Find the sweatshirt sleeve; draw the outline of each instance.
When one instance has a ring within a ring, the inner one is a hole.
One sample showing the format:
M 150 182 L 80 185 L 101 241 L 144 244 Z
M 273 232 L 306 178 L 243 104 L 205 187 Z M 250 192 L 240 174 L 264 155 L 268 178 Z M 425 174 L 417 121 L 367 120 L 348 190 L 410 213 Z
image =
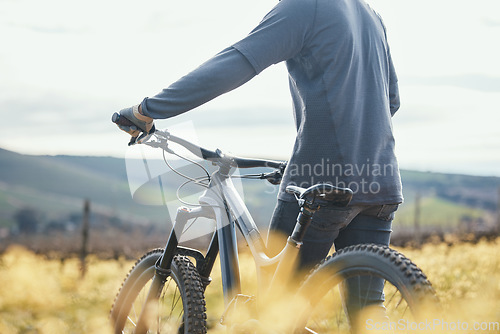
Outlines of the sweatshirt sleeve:
M 390 49 L 388 46 L 387 51 L 387 55 L 389 70 L 389 94 L 390 112 L 392 117 L 399 110 L 400 106 L 400 99 L 399 92 L 398 79 L 391 55 Z M 387 43 L 387 31 L 386 27 L 382 18 L 376 11 L 373 12 L 377 15 L 384 30 L 385 37 Z
M 302 49 L 307 40 L 314 22 L 316 9 L 316 0 L 281 0 L 245 38 L 232 46 L 238 50 L 247 58 L 254 68 L 257 74 L 269 66 L 292 58 L 298 54 Z
M 393 64 L 392 59 L 389 52 L 389 92 L 390 106 L 390 110 L 392 117 L 399 110 L 400 106 L 400 98 L 399 93 L 398 80 L 395 69 Z
M 216 55 L 212 58 L 153 97 L 143 99 L 141 106 L 145 115 L 157 119 L 163 119 L 175 116 L 195 108 L 211 100 L 216 97 L 232 90 L 240 86 L 248 81 L 256 75 L 254 68 L 245 57 L 235 48 L 229 47 Z

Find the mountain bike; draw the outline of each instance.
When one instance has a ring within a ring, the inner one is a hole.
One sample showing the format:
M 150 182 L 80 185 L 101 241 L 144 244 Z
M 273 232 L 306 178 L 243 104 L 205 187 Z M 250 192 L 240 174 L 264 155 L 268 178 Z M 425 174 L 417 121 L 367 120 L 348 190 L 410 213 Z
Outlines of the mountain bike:
M 115 333 L 208 333 L 205 293 L 211 281 L 211 272 L 219 257 L 225 310 L 219 319 L 231 333 L 335 333 L 347 331 L 353 327 L 353 319 L 343 319 L 342 302 L 346 290 L 342 288 L 348 280 L 360 281 L 358 298 L 361 305 L 370 304 L 368 296 L 364 296 L 364 291 L 368 291 L 373 277 L 383 278 L 385 282 L 383 289 L 384 311 L 382 316 L 374 314 L 356 318 L 366 320 L 361 326 L 377 329 L 385 324 L 406 324 L 422 317 L 426 308 L 437 301 L 431 284 L 419 268 L 400 253 L 387 247 L 370 244 L 353 246 L 338 251 L 316 266 L 299 284 L 295 284 L 298 253 L 305 233 L 315 212 L 325 205 L 347 206 L 353 195 L 352 190 L 327 184 L 317 184 L 307 188 L 288 186 L 285 191 L 294 194 L 301 208 L 293 233 L 289 236 L 281 252 L 274 256 L 268 255 L 266 245 L 257 225 L 234 185 L 232 172 L 237 168 L 268 168 L 267 172 L 237 176 L 265 180 L 278 185 L 287 163 L 280 161 L 242 158 L 217 150 L 211 151 L 164 131 L 157 130 L 154 134 L 141 137 L 135 142 L 163 150 L 163 154 L 177 154 L 169 144 L 176 143 L 198 157 L 211 163 L 217 169 L 211 174 L 205 170 L 203 177 L 194 178 L 186 176 L 187 182 L 205 188 L 196 206 L 179 208 L 165 247 L 150 251 L 137 261 L 124 281 L 111 310 L 111 320 Z M 216 228 L 206 252 L 179 245 L 179 235 L 187 224 L 201 217 L 215 221 Z M 255 262 L 259 288 L 257 296 L 242 294 L 239 267 L 237 229 L 241 234 Z M 268 307 L 281 298 L 281 310 L 275 311 L 270 322 Z M 267 313 L 267 321 L 262 320 Z

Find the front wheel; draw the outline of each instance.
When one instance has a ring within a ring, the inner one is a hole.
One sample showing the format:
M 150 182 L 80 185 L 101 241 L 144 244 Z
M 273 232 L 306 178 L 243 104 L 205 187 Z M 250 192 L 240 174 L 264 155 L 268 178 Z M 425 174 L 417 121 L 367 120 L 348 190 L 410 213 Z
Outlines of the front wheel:
M 171 266 L 171 273 L 164 284 L 159 287 L 159 291 L 150 291 L 152 280 L 155 274 L 155 264 L 163 253 L 163 249 L 156 249 L 144 255 L 131 270 L 124 282 L 116 298 L 111 311 L 111 320 L 115 333 L 135 333 L 140 313 L 146 312 L 147 333 L 178 333 L 182 334 L 195 333 L 206 333 L 206 312 L 203 284 L 199 275 L 189 258 L 179 255 L 174 256 Z M 159 297 L 154 299 L 154 305 L 145 305 L 145 300 L 150 292 Z
M 415 264 L 398 252 L 387 247 L 370 244 L 364 244 L 348 247 L 337 252 L 317 266 L 306 279 L 300 290 L 301 302 L 303 311 L 297 322 L 295 333 L 368 333 L 372 332 L 393 333 L 414 331 L 429 316 L 435 317 L 438 310 L 438 300 L 430 283 L 424 274 Z

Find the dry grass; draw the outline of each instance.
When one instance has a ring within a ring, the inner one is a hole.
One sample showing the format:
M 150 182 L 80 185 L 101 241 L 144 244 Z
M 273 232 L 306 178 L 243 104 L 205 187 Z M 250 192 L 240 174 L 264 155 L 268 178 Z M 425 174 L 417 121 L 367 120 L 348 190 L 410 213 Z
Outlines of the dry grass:
M 125 260 L 101 260 L 90 257 L 87 275 L 82 280 L 79 269 L 80 265 L 78 259 L 68 259 L 63 262 L 35 254 L 19 247 L 12 247 L 0 257 L 0 334 L 19 333 L 105 333 L 110 332 L 108 321 L 109 310 L 120 284 L 133 263 Z M 399 249 L 424 270 L 433 284 L 446 310 L 447 318 L 455 321 L 468 322 L 471 326 L 476 322 L 494 323 L 500 321 L 500 238 L 492 242 L 482 241 L 476 244 L 461 243 L 450 246 L 442 243 L 425 245 L 422 249 Z M 210 333 L 224 333 L 223 327 L 214 325 L 223 310 L 219 274 L 214 271 L 213 280 L 206 293 L 210 320 L 213 327 Z M 244 292 L 256 293 L 255 268 L 248 254 L 242 254 L 240 259 L 242 267 Z M 480 333 L 498 333 L 499 330 L 487 330 Z M 470 329 L 467 333 L 475 332 Z
M 448 243 L 431 244 L 425 245 L 420 249 L 403 249 L 402 251 L 410 258 L 426 273 L 433 285 L 443 305 L 446 317 L 455 322 L 467 322 L 471 328 L 475 322 L 496 322 L 497 327 L 500 320 L 500 237 L 490 242 L 483 240 L 475 244 L 467 243 L 452 244 Z M 495 331 L 478 331 L 485 333 L 500 333 L 498 327 Z M 468 334 L 474 331 L 469 329 Z
M 116 291 L 129 268 L 130 262 L 99 260 L 95 258 L 90 258 L 87 274 L 83 280 L 80 273 L 80 262 L 76 259 L 70 259 L 63 262 L 56 260 L 50 260 L 17 247 L 11 247 L 0 259 L 0 329 L 0 333 L 6 334 L 13 333 L 106 333 L 108 328 L 107 316 Z

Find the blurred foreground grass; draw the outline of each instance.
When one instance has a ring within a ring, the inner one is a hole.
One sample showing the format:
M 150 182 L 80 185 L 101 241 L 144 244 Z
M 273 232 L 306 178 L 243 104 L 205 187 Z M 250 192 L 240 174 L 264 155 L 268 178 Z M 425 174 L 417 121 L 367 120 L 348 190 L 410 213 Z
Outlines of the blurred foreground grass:
M 19 333 L 111 333 L 108 322 L 109 310 L 122 281 L 133 263 L 129 261 L 100 260 L 94 257 L 88 258 L 88 270 L 84 279 L 80 278 L 80 262 L 76 259 L 68 259 L 63 262 L 36 255 L 19 247 L 12 247 L 0 257 L 0 334 Z M 500 237 L 492 242 L 482 241 L 476 244 L 459 243 L 450 246 L 446 244 L 428 244 L 419 249 L 398 249 L 421 267 L 433 284 L 446 310 L 448 318 L 463 322 L 500 322 Z M 215 268 L 213 277 L 214 281 L 206 291 L 209 320 L 214 327 L 209 333 L 223 333 L 223 329 L 215 324 L 223 309 L 218 268 Z M 245 293 L 255 293 L 255 269 L 251 259 L 247 254 L 242 254 L 240 258 L 243 277 L 242 284 Z M 493 331 L 480 331 L 486 333 L 499 333 L 498 329 Z

